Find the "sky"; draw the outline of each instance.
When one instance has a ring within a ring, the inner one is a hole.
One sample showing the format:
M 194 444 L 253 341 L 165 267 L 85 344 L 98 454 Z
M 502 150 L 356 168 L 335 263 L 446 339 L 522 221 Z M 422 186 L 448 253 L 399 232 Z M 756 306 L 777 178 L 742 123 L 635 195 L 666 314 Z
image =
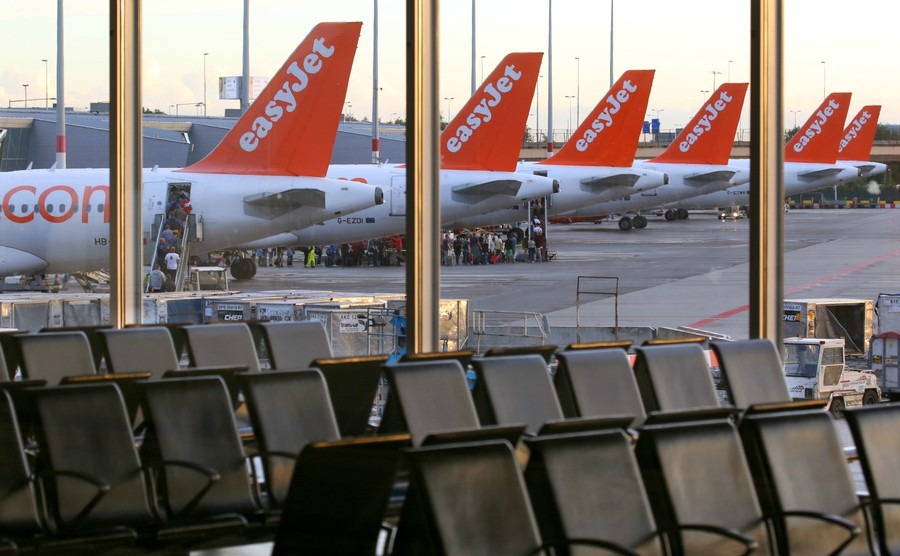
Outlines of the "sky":
M 478 83 L 510 51 L 539 51 L 545 53 L 538 89 L 540 108 L 533 107 L 528 126 L 547 128 L 550 72 L 548 54 L 548 6 L 552 3 L 552 47 L 553 127 L 559 132 L 575 126 L 605 94 L 610 84 L 610 0 L 443 0 L 439 14 L 440 92 L 442 117 L 456 113 L 471 93 L 472 43 L 472 6 L 475 1 L 475 70 Z M 749 0 L 618 0 L 614 5 L 613 71 L 616 78 L 626 69 L 656 69 L 647 118 L 659 117 L 663 130 L 684 126 L 717 84 L 749 80 Z M 900 2 L 865 0 L 837 3 L 814 0 L 784 0 L 784 123 L 789 129 L 811 115 L 827 92 L 852 91 L 851 116 L 866 104 L 882 104 L 881 123 L 900 123 L 900 70 L 893 22 L 900 21 Z M 218 76 L 240 76 L 244 0 L 143 0 L 143 106 L 171 113 L 176 103 L 180 114 L 198 114 L 193 104 L 204 100 L 204 66 L 205 70 L 207 114 L 219 116 L 239 102 L 218 99 Z M 373 0 L 251 0 L 250 5 L 250 75 L 270 77 L 315 24 L 321 21 L 363 21 L 363 26 L 346 101 L 346 110 L 358 118 L 372 119 L 373 33 Z M 0 0 L 0 106 L 22 107 L 27 83 L 28 106 L 43 106 L 45 96 L 56 96 L 56 0 Z M 66 0 L 65 5 L 66 105 L 85 110 L 91 102 L 108 100 L 108 0 Z M 378 0 L 379 114 L 382 121 L 405 116 L 404 84 L 405 0 Z M 741 128 L 749 128 L 747 100 Z

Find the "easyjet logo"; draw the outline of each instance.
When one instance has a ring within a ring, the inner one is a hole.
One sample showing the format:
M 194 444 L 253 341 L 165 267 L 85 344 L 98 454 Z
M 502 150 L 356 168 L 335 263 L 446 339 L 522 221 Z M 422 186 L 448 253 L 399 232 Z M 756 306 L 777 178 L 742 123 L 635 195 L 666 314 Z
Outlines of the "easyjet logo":
M 503 97 L 513 89 L 514 83 L 521 78 L 522 72 L 515 69 L 514 64 L 505 67 L 504 75 L 497 79 L 496 83 L 489 83 L 484 89 L 484 96 L 465 119 L 465 123 L 457 128 L 453 136 L 448 139 L 446 144 L 448 151 L 455 153 L 461 149 L 464 143 L 468 141 L 474 133 L 482 124 L 490 121 L 493 115 L 492 110 L 502 102 Z
M 312 51 L 303 58 L 302 68 L 296 60 L 289 65 L 286 71 L 287 77 L 280 88 L 266 105 L 264 109 L 264 116 L 257 116 L 250 125 L 250 131 L 245 132 L 240 139 L 240 147 L 247 152 L 253 152 L 259 145 L 261 140 L 267 136 L 286 112 L 293 112 L 297 106 L 295 93 L 299 93 L 306 89 L 310 80 L 310 76 L 319 73 L 323 67 L 323 58 L 330 58 L 334 53 L 335 47 L 325 47 L 324 38 L 319 37 L 313 41 Z
M 864 110 L 851 124 L 850 128 L 842 139 L 839 146 L 838 151 L 840 154 L 858 135 L 858 133 L 871 117 L 868 111 Z
M 3 197 L 1 210 L 4 217 L 14 223 L 23 224 L 33 221 L 36 214 L 40 214 L 47 222 L 56 224 L 65 222 L 71 219 L 81 207 L 81 222 L 87 224 L 90 212 L 87 207 L 93 206 L 96 211 L 103 210 L 103 223 L 109 223 L 109 188 L 105 185 L 83 186 L 80 196 L 74 188 L 64 185 L 55 185 L 47 188 L 39 194 L 36 187 L 32 185 L 19 185 L 8 190 Z M 102 194 L 102 200 L 94 199 L 96 192 Z
M 679 150 L 684 153 L 689 152 L 691 148 L 700 138 L 704 134 L 712 130 L 713 122 L 727 107 L 734 100 L 727 91 L 723 90 L 720 94 L 719 98 L 707 104 L 702 117 L 679 145 Z
M 584 152 L 598 135 L 605 129 L 613 124 L 614 117 L 631 98 L 631 94 L 638 90 L 637 86 L 632 84 L 630 80 L 623 81 L 622 88 L 614 94 L 610 94 L 606 100 L 607 105 L 597 116 L 591 124 L 590 128 L 585 130 L 582 137 L 577 140 L 576 145 L 576 149 L 581 152 Z
M 834 111 L 840 107 L 840 104 L 833 99 L 831 99 L 826 107 L 820 110 L 816 114 L 817 118 L 811 123 L 807 129 L 803 130 L 797 141 L 793 146 L 793 150 L 798 153 L 802 152 L 815 136 L 821 134 L 823 130 L 822 126 L 828 121 L 830 117 L 834 115 Z

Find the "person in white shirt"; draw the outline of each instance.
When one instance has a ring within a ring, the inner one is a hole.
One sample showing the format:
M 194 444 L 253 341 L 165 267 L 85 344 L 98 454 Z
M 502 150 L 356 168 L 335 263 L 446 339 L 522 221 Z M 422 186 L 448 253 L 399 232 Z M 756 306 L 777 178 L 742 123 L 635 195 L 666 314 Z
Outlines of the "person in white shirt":
M 178 266 L 180 262 L 180 255 L 176 252 L 174 247 L 170 247 L 169 251 L 165 257 L 166 269 L 174 273 L 177 272 Z

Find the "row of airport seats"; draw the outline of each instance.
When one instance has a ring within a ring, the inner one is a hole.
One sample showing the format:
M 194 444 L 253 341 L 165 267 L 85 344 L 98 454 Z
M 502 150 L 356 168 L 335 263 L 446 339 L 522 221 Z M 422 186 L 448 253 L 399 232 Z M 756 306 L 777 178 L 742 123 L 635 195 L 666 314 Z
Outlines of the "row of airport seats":
M 639 346 L 633 366 L 621 344 L 573 346 L 556 354 L 559 364 L 552 378 L 542 355 L 472 356 L 471 352 L 413 355 L 414 361 L 385 366 L 377 357 L 333 361 L 343 374 L 328 375 L 328 361 L 309 362 L 322 369 L 236 374 L 251 417 L 265 480 L 248 476 L 233 420 L 234 398 L 220 375 L 138 382 L 138 397 L 148 425 L 136 451 L 132 437 L 122 434 L 143 462 L 124 475 L 150 477 L 157 488 L 174 487 L 179 494 L 173 503 L 164 492 L 150 490 L 151 514 L 162 512 L 173 526 L 200 519 L 195 535 L 138 525 L 122 518 L 114 524 L 128 529 L 139 546 L 166 546 L 166 542 L 225 544 L 276 537 L 275 552 L 372 553 L 386 517 L 395 525 L 389 551 L 398 554 L 495 554 L 580 544 L 622 553 L 814 553 L 892 553 L 898 550 L 896 502 L 900 481 L 891 472 L 900 447 L 890 436 L 900 422 L 900 409 L 888 405 L 847 412 L 870 492 L 863 502 L 855 493 L 831 415 L 818 406 L 789 401 L 778 353 L 770 342 L 758 340 L 713 344 L 734 408 L 720 408 L 701 347 L 690 343 Z M 76 539 L 100 533 L 93 512 L 102 504 L 84 494 L 84 484 L 67 484 L 82 499 L 68 514 L 52 509 L 69 490 L 42 486 L 58 534 L 42 534 L 53 541 L 76 528 Z M 45 467 L 51 453 L 43 412 L 33 408 L 36 444 L 39 484 L 53 484 L 54 477 L 89 476 L 100 464 L 69 470 L 71 456 L 55 458 L 63 469 Z M 243 501 L 247 483 L 265 491 L 247 503 L 211 503 L 214 510 L 231 510 L 245 521 L 239 532 L 204 532 L 211 513 L 205 498 L 240 484 L 234 499 Z M 65 398 L 96 388 L 119 394 L 119 386 L 94 384 L 30 390 L 25 404 L 40 408 L 42 396 Z M 382 371 L 390 388 L 377 436 L 367 436 L 369 411 Z M 107 434 L 67 439 L 71 446 L 94 446 L 103 455 Z M 410 478 L 398 517 L 390 511 L 399 477 Z M 231 456 L 211 449 L 210 437 L 231 439 Z M 135 498 L 113 492 L 116 479 L 93 480 L 109 486 L 100 500 Z M 80 425 L 65 423 L 90 436 L 104 418 Z M 472 364 L 477 379 L 471 392 L 462 362 Z M 352 408 L 357 417 L 342 428 L 338 414 Z M 101 413 L 125 416 L 124 432 L 129 428 L 129 410 Z M 158 419 L 183 432 L 177 441 L 172 434 Z M 101 406 L 96 402 L 71 402 L 79 407 Z M 217 409 L 206 409 L 205 400 L 215 398 Z M 234 471 L 226 482 L 220 468 Z M 18 543 L 40 542 L 27 536 Z

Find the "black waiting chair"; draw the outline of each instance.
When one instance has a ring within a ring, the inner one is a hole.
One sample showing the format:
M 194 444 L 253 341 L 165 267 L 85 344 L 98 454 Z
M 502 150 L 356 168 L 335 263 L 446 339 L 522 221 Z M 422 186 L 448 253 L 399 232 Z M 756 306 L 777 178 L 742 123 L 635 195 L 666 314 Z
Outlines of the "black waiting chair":
M 100 331 L 113 328 L 111 325 L 87 325 L 83 326 L 49 327 L 40 329 L 40 333 L 77 332 L 82 332 L 87 336 L 95 367 L 99 372 L 102 368 L 102 364 L 103 356 L 102 345 L 98 335 Z
M 856 492 L 835 423 L 830 414 L 819 409 L 798 411 L 790 403 L 779 406 L 772 404 L 746 412 L 738 425 L 745 452 L 763 511 L 774 525 L 779 553 L 830 554 L 871 554 L 866 535 L 866 517 Z
M 636 357 L 633 369 L 646 413 L 680 411 L 714 407 L 720 405 L 705 354 L 699 343 L 667 343 L 655 345 L 645 345 L 635 349 Z
M 256 325 L 262 334 L 262 342 L 268 354 L 270 366 L 274 369 L 282 370 L 308 368 L 314 360 L 334 357 L 324 324 L 316 319 L 307 321 L 293 321 L 263 322 Z
M 379 535 L 384 529 L 383 522 L 401 462 L 401 449 L 410 445 L 410 435 L 401 434 L 308 443 L 298 455 L 287 498 L 282 507 L 282 516 L 272 551 L 273 556 L 292 556 L 296 554 L 376 554 Z
M 388 385 L 388 393 L 379 433 L 409 432 L 414 446 L 435 442 L 460 442 L 468 439 L 498 437 L 515 442 L 524 429 L 523 424 L 505 424 L 501 426 L 482 426 L 469 390 L 464 371 L 457 360 L 448 359 L 423 362 L 399 363 L 384 367 Z
M 21 368 L 23 377 L 29 379 L 43 379 L 50 385 L 60 384 L 65 377 L 77 375 L 93 375 L 97 373 L 90 345 L 85 333 L 81 331 L 55 332 L 15 335 L 14 337 L 18 347 Z
M 127 324 L 124 328 L 157 328 L 165 330 L 170 334 L 176 355 L 180 364 L 185 353 L 187 340 L 183 328 L 190 324 L 182 322 L 165 322 L 163 323 L 135 324 Z
M 238 379 L 247 402 L 247 406 L 265 477 L 264 485 L 269 506 L 280 507 L 286 498 L 297 456 L 305 445 L 315 441 L 338 440 L 340 435 L 324 378 L 318 369 L 289 371 L 270 371 L 263 373 L 242 373 Z
M 410 487 L 401 513 L 393 552 L 400 554 L 455 554 L 478 555 L 559 553 L 551 550 L 588 546 L 622 554 L 634 554 L 613 543 L 597 539 L 568 539 L 563 542 L 545 543 L 538 528 L 519 465 L 511 445 L 503 440 L 488 441 L 424 447 L 406 451 L 406 459 L 410 468 Z
M 900 554 L 900 476 L 897 472 L 897 462 L 900 457 L 900 440 L 897 433 L 900 428 L 900 404 L 892 403 L 883 405 L 860 407 L 846 411 L 844 415 L 853 437 L 868 492 L 866 499 L 866 506 L 873 519 L 873 527 L 881 554 Z
M 546 423 L 561 421 L 564 417 L 555 392 L 545 360 L 537 354 L 475 358 L 473 364 L 477 378 L 472 394 L 481 425 L 525 423 L 527 434 L 537 434 Z
M 215 375 L 144 382 L 142 386 L 142 408 L 149 425 L 141 449 L 141 458 L 153 470 L 161 506 L 167 518 L 179 520 L 217 517 L 224 519 L 248 521 L 248 537 L 255 539 L 272 539 L 278 515 L 263 512 L 256 499 L 248 470 L 248 464 L 237 428 L 229 394 L 223 380 Z
M 620 553 L 638 553 L 646 555 L 665 555 L 663 538 L 657 527 L 632 447 L 631 439 L 620 426 L 605 430 L 534 437 L 523 440 L 530 453 L 524 476 L 542 537 L 548 543 L 552 544 L 575 538 L 598 538 L 621 547 Z
M 400 358 L 400 362 L 414 362 L 429 361 L 445 359 L 454 359 L 458 361 L 464 369 L 468 368 L 475 354 L 474 350 L 456 350 L 454 351 L 439 351 L 419 353 L 406 353 Z
M 189 325 L 182 327 L 185 336 L 191 367 L 215 367 L 219 366 L 230 367 L 241 366 L 246 367 L 248 371 L 255 372 L 260 370 L 259 362 L 252 335 L 248 326 L 242 323 L 225 323 L 213 325 Z
M 363 435 L 371 432 L 370 420 L 379 390 L 379 384 L 382 378 L 382 368 L 388 359 L 388 355 L 375 355 L 317 359 L 311 362 L 310 366 L 320 370 L 325 378 L 340 432 L 342 438 Z
M 161 378 L 166 371 L 179 369 L 179 359 L 171 335 L 166 329 L 159 327 L 136 327 L 128 328 L 99 330 L 98 334 L 106 362 L 108 373 L 121 373 L 141 371 L 149 371 L 154 379 Z
M 633 415 L 633 426 L 639 427 L 643 424 L 646 414 L 628 354 L 621 348 L 594 348 L 566 350 L 557 354 L 558 365 L 554 378 L 554 383 L 564 415 L 568 418 L 575 417 L 603 417 L 619 415 Z
M 728 395 L 730 403 L 740 409 L 746 409 L 753 405 L 771 403 L 786 403 L 792 400 L 785 378 L 781 357 L 772 341 L 764 338 L 726 342 L 711 342 L 711 348 L 718 361 L 721 383 Z
M 711 418 L 709 412 L 685 413 L 671 422 L 646 425 L 641 431 L 635 450 L 657 523 L 666 534 L 675 554 L 776 554 L 757 495 L 738 433 L 727 413 L 720 412 Z

